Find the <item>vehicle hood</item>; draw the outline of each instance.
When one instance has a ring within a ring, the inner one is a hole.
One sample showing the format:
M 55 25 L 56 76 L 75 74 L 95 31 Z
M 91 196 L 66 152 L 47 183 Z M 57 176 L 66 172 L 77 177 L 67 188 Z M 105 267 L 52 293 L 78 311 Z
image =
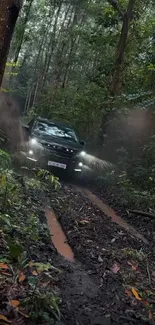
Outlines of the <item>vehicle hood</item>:
M 31 134 L 31 137 L 33 137 L 37 139 L 40 144 L 41 142 L 42 146 L 44 143 L 48 144 L 62 147 L 79 151 L 82 150 L 83 150 L 83 146 L 80 143 L 68 140 L 68 139 L 57 137 L 45 135 L 40 135 L 37 133 L 33 132 L 33 134 Z

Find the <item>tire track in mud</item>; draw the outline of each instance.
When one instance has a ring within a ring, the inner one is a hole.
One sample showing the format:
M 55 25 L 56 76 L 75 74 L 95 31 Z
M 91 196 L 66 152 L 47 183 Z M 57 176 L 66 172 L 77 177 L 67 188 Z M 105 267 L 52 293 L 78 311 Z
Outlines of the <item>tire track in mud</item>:
M 47 207 L 45 212 L 53 243 L 58 252 L 65 258 L 71 262 L 75 262 L 74 258 L 74 254 L 70 246 L 68 245 L 66 236 L 62 229 L 62 228 L 55 215 L 53 210 L 48 208 Z M 106 216 L 111 218 L 111 221 L 117 224 L 121 227 L 128 231 L 134 236 L 138 239 L 142 241 L 146 244 L 148 244 L 147 238 L 146 240 L 143 235 L 140 234 L 137 230 L 116 214 L 114 210 L 106 204 L 88 189 L 75 186 L 75 189 L 81 193 L 81 194 L 86 195 L 88 199 L 102 211 Z
M 57 218 L 54 213 L 54 211 L 50 208 L 46 208 L 45 212 L 49 229 L 50 231 L 51 237 L 53 244 L 60 255 L 64 256 L 63 257 L 71 262 L 74 262 L 74 254 L 70 246 L 68 245 L 66 236 L 62 229 L 60 224 L 57 219 Z
M 62 298 L 65 303 L 62 307 L 62 312 L 64 308 L 63 316 L 66 325 L 70 324 L 83 325 L 108 325 L 106 320 L 101 313 L 97 314 L 96 316 L 92 315 L 92 309 L 93 307 L 93 314 L 95 313 L 95 302 L 98 296 L 98 288 L 94 282 L 83 268 L 80 262 L 74 259 L 74 254 L 70 246 L 68 245 L 66 236 L 53 210 L 49 207 L 45 209 L 45 213 L 47 221 L 51 236 L 51 240 L 57 251 L 61 255 L 58 255 L 58 262 L 63 270 L 61 277 L 60 285 Z M 84 305 L 89 305 L 90 300 L 94 302 L 93 306 L 87 310 Z M 63 256 L 65 260 L 62 259 Z
M 114 210 L 106 204 L 88 189 L 84 188 L 76 187 L 81 193 L 85 193 L 92 203 L 96 205 L 107 217 L 110 217 L 112 222 L 116 223 L 121 227 L 128 231 L 134 236 L 138 239 L 142 241 L 146 244 L 149 244 L 148 240 L 141 234 L 137 231 L 135 227 L 132 226 L 128 223 L 122 218 L 116 214 Z

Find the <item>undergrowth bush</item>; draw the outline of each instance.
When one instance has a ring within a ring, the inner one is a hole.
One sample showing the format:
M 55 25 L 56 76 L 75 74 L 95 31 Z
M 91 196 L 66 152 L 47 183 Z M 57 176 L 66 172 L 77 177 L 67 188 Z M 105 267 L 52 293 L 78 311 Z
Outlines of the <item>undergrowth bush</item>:
M 37 201 L 37 191 L 44 190 L 47 186 L 51 189 L 59 186 L 58 179 L 48 173 L 49 171 L 41 170 L 32 178 L 20 175 L 14 171 L 11 160 L 11 156 L 4 151 L 0 150 L 0 280 L 0 293 L 3 289 L 4 298 L 1 294 L 1 299 L 5 299 L 5 304 L 9 303 L 10 299 L 9 292 L 14 288 L 12 293 L 13 309 L 19 317 L 28 318 L 35 324 L 41 323 L 53 325 L 60 321 L 59 299 L 56 293 L 53 289 L 53 278 L 60 272 L 52 265 L 39 253 L 43 246 L 46 252 L 46 246 L 51 244 L 51 239 L 44 213 L 38 211 L 42 208 L 38 199 Z M 4 312 L 11 318 L 11 309 Z M 33 190 L 34 196 L 29 195 Z M 42 261 L 44 258 L 44 264 Z M 46 276 L 46 282 L 44 279 Z

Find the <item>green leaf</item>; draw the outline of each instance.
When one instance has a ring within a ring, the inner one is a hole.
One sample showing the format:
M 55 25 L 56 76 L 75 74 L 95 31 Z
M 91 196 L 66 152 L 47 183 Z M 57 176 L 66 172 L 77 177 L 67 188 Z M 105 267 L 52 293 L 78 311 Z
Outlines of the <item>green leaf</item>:
M 36 267 L 37 271 L 39 272 L 48 271 L 50 269 L 54 269 L 58 271 L 60 271 L 58 269 L 53 266 L 49 263 L 46 264 L 42 263 L 36 263 L 38 262 L 32 264 L 34 265 L 32 266 Z
M 6 214 L 2 214 L 4 215 L 0 215 L 0 221 L 4 222 L 6 224 L 10 227 L 11 227 L 10 218 L 10 216 Z
M 38 282 L 37 277 L 31 276 L 29 276 L 28 279 L 28 285 L 29 283 L 30 287 L 35 288 L 36 286 L 37 280 Z
M 9 244 L 9 253 L 11 258 L 17 259 L 22 255 L 23 251 L 23 246 L 22 248 L 21 244 L 17 243 L 11 243 L 13 244 Z

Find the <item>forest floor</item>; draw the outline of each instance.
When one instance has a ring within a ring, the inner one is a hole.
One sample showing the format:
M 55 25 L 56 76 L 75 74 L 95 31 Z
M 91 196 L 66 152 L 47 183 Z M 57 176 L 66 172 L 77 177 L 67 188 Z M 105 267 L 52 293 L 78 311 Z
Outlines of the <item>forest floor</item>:
M 147 244 L 135 237 L 133 234 L 111 220 L 97 205 L 91 202 L 85 191 L 80 191 L 76 187 L 69 185 L 64 185 L 58 193 L 52 194 L 51 204 L 68 239 L 68 242 L 74 253 L 76 262 L 71 267 L 71 272 L 66 278 L 68 288 L 67 295 L 63 300 L 64 306 L 63 316 L 66 324 L 77 324 L 81 325 L 88 324 L 96 325 L 127 324 L 154 324 L 155 300 L 155 266 L 154 259 L 155 253 L 151 236 Z M 107 202 L 109 197 L 107 192 L 106 194 Z M 142 231 L 144 236 L 146 231 Z
M 27 324 L 84 325 L 134 325 L 155 324 L 155 257 L 153 225 L 151 220 L 151 227 L 145 217 L 141 217 L 140 222 L 136 217 L 128 219 L 125 209 L 121 205 L 118 197 L 115 203 L 113 195 L 106 190 L 98 192 L 95 188 L 94 193 L 115 209 L 119 216 L 127 220 L 132 226 L 136 226 L 138 231 L 143 237 L 139 239 L 134 231 L 112 221 L 95 202 L 93 202 L 84 189 L 80 189 L 73 185 L 62 184 L 61 188 L 56 190 L 30 190 L 23 195 L 24 205 L 20 205 L 20 211 L 16 208 L 12 214 L 10 222 L 14 225 L 13 230 L 7 223 L 6 236 L 4 226 L 0 234 L 0 244 L 1 248 L 0 259 L 0 324 L 10 323 L 14 325 Z M 49 235 L 45 213 L 47 206 L 52 208 L 63 230 L 74 255 L 74 262 L 68 260 L 58 253 Z M 16 239 L 16 247 L 10 245 L 8 249 L 7 236 L 11 230 L 12 237 Z M 16 256 L 18 249 L 17 241 L 23 246 L 22 257 Z M 11 246 L 14 250 L 10 258 L 9 254 Z M 21 222 L 25 232 L 20 228 Z

